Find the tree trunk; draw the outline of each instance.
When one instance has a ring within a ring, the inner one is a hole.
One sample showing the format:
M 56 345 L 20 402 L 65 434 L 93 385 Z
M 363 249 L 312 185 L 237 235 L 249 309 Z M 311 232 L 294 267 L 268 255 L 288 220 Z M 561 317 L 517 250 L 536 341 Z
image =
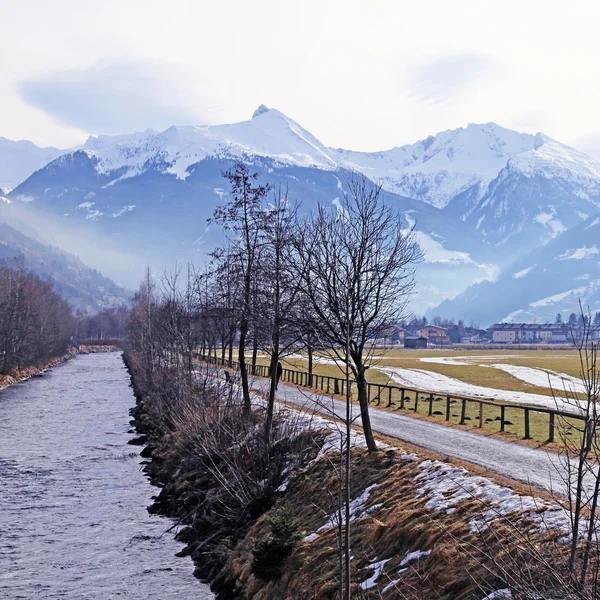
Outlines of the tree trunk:
M 243 319 L 240 325 L 240 335 L 238 351 L 238 357 L 240 373 L 242 385 L 242 390 L 244 405 L 246 412 L 249 413 L 251 409 L 251 402 L 249 388 L 247 368 L 245 356 L 247 334 L 248 332 L 248 323 L 247 319 Z
M 364 367 L 361 361 L 356 359 L 354 360 L 357 372 L 356 381 L 363 431 L 369 452 L 373 452 L 377 451 L 377 445 L 372 430 L 370 418 L 368 401 L 367 384 Z
M 308 359 L 308 387 L 312 387 L 313 381 L 313 351 L 311 341 L 309 336 L 307 347 Z
M 270 381 L 269 393 L 267 401 L 267 414 L 265 426 L 265 438 L 269 443 L 272 428 L 274 409 L 275 395 L 277 387 L 277 370 L 279 359 L 278 361 L 279 348 L 272 350 L 269 369 Z
M 256 375 L 257 351 L 258 353 L 258 340 L 256 335 L 255 334 L 253 339 L 252 360 L 252 376 Z

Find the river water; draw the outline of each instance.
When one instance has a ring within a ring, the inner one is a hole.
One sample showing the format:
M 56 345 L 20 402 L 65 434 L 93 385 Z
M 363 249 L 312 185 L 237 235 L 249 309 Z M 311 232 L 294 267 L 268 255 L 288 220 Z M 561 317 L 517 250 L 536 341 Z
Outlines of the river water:
M 158 489 L 152 486 L 141 470 L 140 447 L 128 445 L 129 410 L 136 402 L 119 352 L 79 356 L 44 375 L 0 392 L 0 598 L 20 599 L 57 598 L 80 600 L 106 600 L 116 598 L 154 600 L 212 599 L 209 589 L 194 577 L 191 559 L 174 557 L 182 547 L 167 530 L 174 524 L 169 519 L 149 514 L 146 509 Z

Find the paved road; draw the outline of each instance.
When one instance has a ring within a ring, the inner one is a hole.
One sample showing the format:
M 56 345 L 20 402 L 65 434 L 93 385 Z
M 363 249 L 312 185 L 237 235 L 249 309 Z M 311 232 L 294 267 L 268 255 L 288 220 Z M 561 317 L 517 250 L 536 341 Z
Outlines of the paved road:
M 564 486 L 559 474 L 564 471 L 559 455 L 545 451 L 468 432 L 458 428 L 454 428 L 407 416 L 371 407 L 370 412 L 373 431 L 398 439 L 449 457 L 466 461 L 506 477 L 520 481 L 545 490 L 562 493 Z M 278 399 L 323 414 L 345 414 L 345 403 L 328 396 L 318 395 L 292 385 L 279 383 Z M 266 381 L 257 379 L 253 384 L 256 390 L 266 391 Z M 358 407 L 353 405 L 354 416 L 358 414 Z

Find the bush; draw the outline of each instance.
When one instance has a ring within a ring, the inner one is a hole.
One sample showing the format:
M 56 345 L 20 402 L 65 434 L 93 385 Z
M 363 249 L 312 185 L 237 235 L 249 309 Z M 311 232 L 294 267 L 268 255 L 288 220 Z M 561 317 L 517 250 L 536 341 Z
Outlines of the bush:
M 270 535 L 265 540 L 256 540 L 252 552 L 253 556 L 251 565 L 252 573 L 258 578 L 264 581 L 276 579 L 281 575 L 283 564 L 299 544 L 301 537 L 298 522 L 292 518 L 290 511 L 286 508 L 279 508 L 273 514 L 265 519 L 270 529 Z

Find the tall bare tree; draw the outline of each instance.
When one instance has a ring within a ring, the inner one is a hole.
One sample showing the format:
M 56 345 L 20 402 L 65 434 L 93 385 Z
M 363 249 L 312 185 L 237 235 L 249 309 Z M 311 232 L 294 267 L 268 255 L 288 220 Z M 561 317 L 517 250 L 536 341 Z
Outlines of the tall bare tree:
M 287 192 L 280 189 L 274 194 L 272 202 L 263 212 L 264 245 L 261 253 L 259 306 L 260 318 L 255 319 L 256 327 L 264 331 L 264 349 L 270 356 L 270 384 L 267 402 L 267 417 L 265 423 L 265 435 L 269 441 L 273 420 L 275 396 L 278 380 L 278 366 L 281 359 L 298 344 L 297 308 L 302 282 L 296 270 L 296 242 L 298 235 L 297 206 L 289 201 Z
M 303 275 L 304 291 L 312 305 L 316 319 L 314 326 L 321 342 L 327 345 L 331 354 L 342 364 L 349 368 L 356 382 L 363 429 L 369 450 L 375 451 L 376 447 L 369 416 L 366 373 L 372 361 L 373 343 L 389 326 L 403 318 L 414 283 L 415 264 L 420 260 L 421 252 L 412 230 L 404 229 L 402 216 L 385 203 L 381 189 L 363 176 L 355 174 L 349 177 L 347 184 L 348 191 L 337 207 L 319 206 L 318 211 L 303 227 L 304 234 L 299 247 L 300 270 Z
M 256 184 L 258 173 L 251 174 L 247 166 L 239 161 L 223 175 L 230 181 L 230 200 L 224 205 L 216 209 L 212 220 L 219 223 L 230 233 L 231 253 L 235 258 L 242 285 L 240 307 L 238 357 L 244 404 L 248 412 L 251 408 L 251 402 L 245 353 L 249 331 L 252 323 L 253 305 L 253 284 L 258 263 L 258 256 L 262 233 L 262 209 L 263 201 L 269 190 L 269 186 Z

